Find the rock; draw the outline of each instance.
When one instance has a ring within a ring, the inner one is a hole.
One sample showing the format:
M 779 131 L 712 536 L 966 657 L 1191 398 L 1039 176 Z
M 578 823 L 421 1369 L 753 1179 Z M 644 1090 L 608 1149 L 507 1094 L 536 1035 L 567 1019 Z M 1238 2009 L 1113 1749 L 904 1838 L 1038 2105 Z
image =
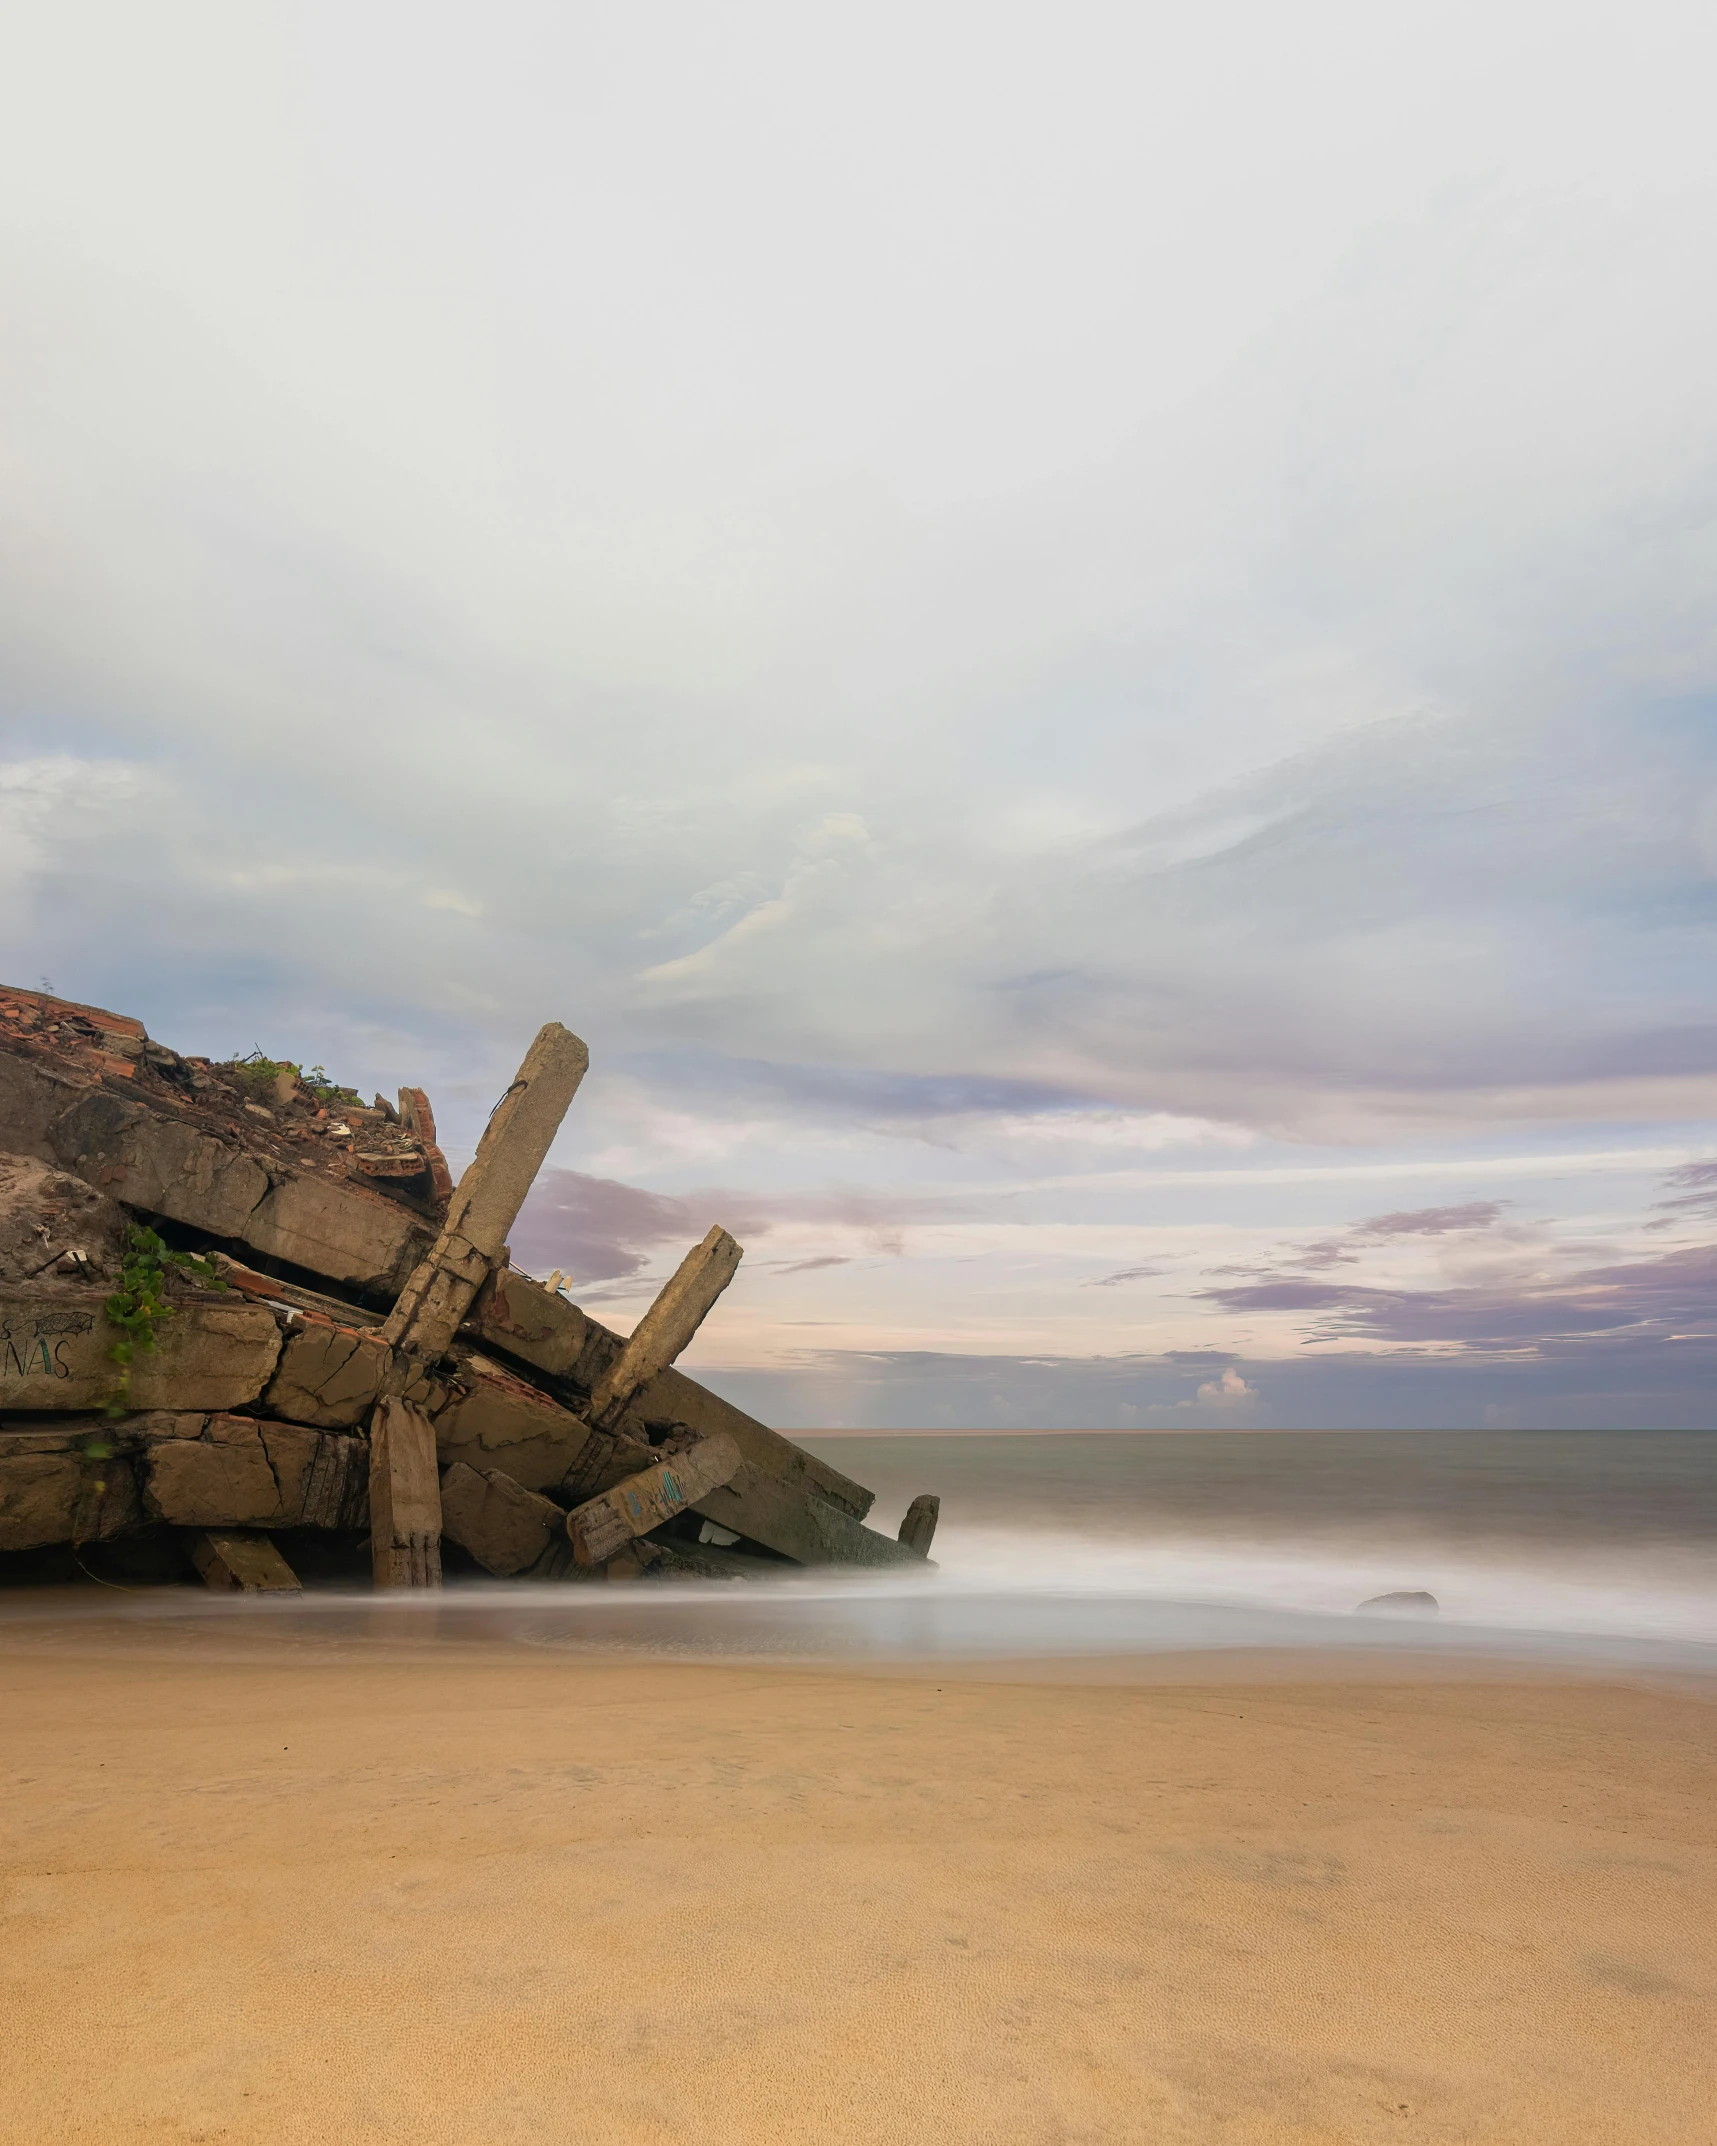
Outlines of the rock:
M 301 1593 L 300 1583 L 276 1545 L 266 1537 L 227 1530 L 196 1533 L 189 1544 L 192 1561 L 210 1589 L 256 1593 Z
M 0 1411 L 82 1411 L 100 1408 L 116 1390 L 120 1374 L 110 1352 L 119 1335 L 105 1317 L 107 1291 L 48 1284 L 0 1287 Z M 172 1315 L 159 1322 L 155 1351 L 135 1353 L 130 1373 L 129 1402 L 135 1408 L 227 1409 L 257 1399 L 274 1371 L 282 1338 L 272 1313 L 260 1307 L 197 1295 L 171 1299 Z
M 575 1561 L 566 1532 L 566 1512 L 551 1500 L 521 1486 L 497 1469 L 481 1473 L 457 1461 L 443 1473 L 441 1486 L 443 1532 L 488 1571 L 500 1577 L 527 1576 L 538 1580 L 571 1577 Z
M 923 1493 L 911 1502 L 898 1530 L 898 1541 L 921 1557 L 928 1558 L 939 1517 L 939 1497 Z
M 1374 1613 L 1414 1617 L 1435 1617 L 1439 1611 L 1439 1605 L 1434 1595 L 1423 1591 L 1399 1591 L 1387 1593 L 1368 1599 L 1357 1606 L 1359 1613 Z

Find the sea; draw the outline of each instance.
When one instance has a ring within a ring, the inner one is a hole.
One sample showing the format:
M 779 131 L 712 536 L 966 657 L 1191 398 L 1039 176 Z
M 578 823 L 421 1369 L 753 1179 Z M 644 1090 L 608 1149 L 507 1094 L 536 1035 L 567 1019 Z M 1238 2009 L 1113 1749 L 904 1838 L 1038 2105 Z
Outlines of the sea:
M 869 1524 L 892 1535 L 912 1497 L 930 1491 L 942 1501 L 931 1564 L 902 1571 L 793 1570 L 765 1583 L 577 1587 L 465 1582 L 434 1596 L 380 1598 L 311 1590 L 299 1601 L 236 1601 L 181 1587 L 0 1600 L 0 1628 L 95 1614 L 170 1624 L 239 1615 L 327 1635 L 477 1639 L 681 1658 L 860 1665 L 1016 1664 L 1317 1651 L 1361 1668 L 1413 1655 L 1717 1674 L 1717 1431 L 1416 1431 L 799 1435 L 799 1441 L 877 1493 Z

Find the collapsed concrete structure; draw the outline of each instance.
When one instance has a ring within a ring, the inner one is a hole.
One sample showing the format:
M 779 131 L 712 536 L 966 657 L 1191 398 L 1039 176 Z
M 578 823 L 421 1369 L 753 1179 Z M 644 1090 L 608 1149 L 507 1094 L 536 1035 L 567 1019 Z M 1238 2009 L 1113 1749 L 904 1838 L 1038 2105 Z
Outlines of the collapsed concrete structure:
M 556 1023 L 541 1030 L 455 1186 L 422 1089 L 363 1106 L 354 1092 L 286 1063 L 185 1058 L 150 1039 L 137 1019 L 0 986 L 0 1558 L 11 1564 L 104 1547 L 241 1592 L 292 1590 L 317 1545 L 367 1549 L 372 1582 L 383 1589 L 440 1586 L 445 1544 L 464 1569 L 557 1582 L 656 1577 L 737 1578 L 820 1564 L 923 1567 L 937 1520 L 936 1499 L 916 1499 L 895 1539 L 865 1526 L 873 1493 L 673 1368 L 739 1264 L 741 1248 L 719 1227 L 693 1248 L 629 1338 L 612 1333 L 551 1286 L 511 1267 L 505 1240 L 587 1067 L 585 1045 Z

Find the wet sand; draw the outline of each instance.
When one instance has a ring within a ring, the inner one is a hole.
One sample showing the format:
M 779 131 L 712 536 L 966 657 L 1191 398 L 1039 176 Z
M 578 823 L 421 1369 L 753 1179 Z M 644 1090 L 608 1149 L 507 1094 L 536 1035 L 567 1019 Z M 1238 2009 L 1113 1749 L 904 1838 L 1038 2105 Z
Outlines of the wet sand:
M 1689 2146 L 1717 2135 L 1717 1709 L 1708 1690 L 1434 1669 L 1330 1675 L 1317 1663 L 1151 1664 L 895 1676 L 593 1657 L 515 1645 L 296 1639 L 236 1619 L 168 1631 L 89 1625 L 0 1632 L 4 2033 L 0 2137 L 9 2146 L 199 2141 L 199 2146 L 493 2146 L 562 2141 L 724 2146 L 1085 2146 L 1085 2142 Z

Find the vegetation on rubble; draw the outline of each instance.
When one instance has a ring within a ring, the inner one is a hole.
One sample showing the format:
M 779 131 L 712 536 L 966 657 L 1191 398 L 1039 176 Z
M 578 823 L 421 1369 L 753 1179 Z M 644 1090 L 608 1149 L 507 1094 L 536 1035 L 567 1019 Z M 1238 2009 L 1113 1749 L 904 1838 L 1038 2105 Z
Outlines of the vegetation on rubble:
M 322 1108 L 341 1106 L 362 1107 L 357 1092 L 332 1080 L 323 1066 L 317 1064 L 307 1069 L 294 1062 L 271 1060 L 257 1048 L 242 1056 L 235 1055 L 225 1069 L 237 1083 L 259 1101 L 272 1101 L 276 1082 L 282 1073 L 289 1073 L 302 1089 Z
M 108 1354 L 118 1368 L 116 1384 L 105 1405 L 108 1416 L 122 1415 L 129 1406 L 131 1371 L 136 1354 L 152 1354 L 157 1348 L 157 1328 L 173 1311 L 164 1294 L 169 1275 L 176 1272 L 209 1288 L 223 1291 L 226 1287 L 209 1260 L 169 1248 L 155 1230 L 136 1223 L 129 1227 L 118 1287 L 103 1306 L 109 1322 L 120 1331 Z

